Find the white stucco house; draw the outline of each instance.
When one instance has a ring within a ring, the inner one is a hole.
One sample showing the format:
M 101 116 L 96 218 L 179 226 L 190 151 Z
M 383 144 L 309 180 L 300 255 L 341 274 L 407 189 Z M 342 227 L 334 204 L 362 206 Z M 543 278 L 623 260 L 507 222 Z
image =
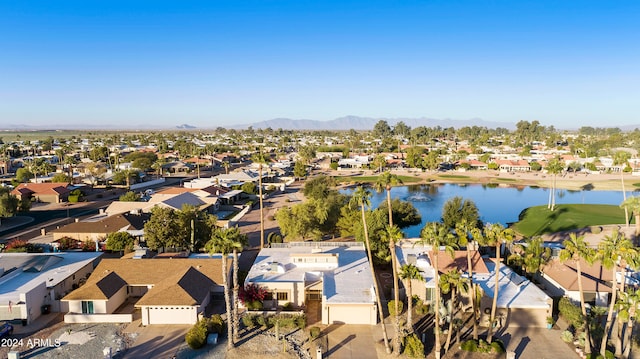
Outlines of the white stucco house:
M 246 279 L 245 284 L 254 283 L 267 289 L 269 293 L 264 302 L 265 310 L 291 303 L 296 307 L 303 307 L 310 311 L 320 311 L 313 314 L 318 316 L 323 324 L 341 323 L 348 324 L 364 324 L 375 325 L 377 321 L 377 304 L 369 263 L 363 243 L 357 242 L 291 242 L 280 244 L 272 244 L 272 248 L 265 248 L 260 251 Z

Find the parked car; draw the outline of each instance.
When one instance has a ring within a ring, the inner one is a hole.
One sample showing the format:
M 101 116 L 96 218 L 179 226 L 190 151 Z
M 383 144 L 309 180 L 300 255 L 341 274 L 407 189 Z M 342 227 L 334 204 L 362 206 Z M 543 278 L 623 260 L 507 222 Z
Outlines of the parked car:
M 0 338 L 4 338 L 5 337 L 13 334 L 14 327 L 10 324 L 5 322 L 0 325 Z

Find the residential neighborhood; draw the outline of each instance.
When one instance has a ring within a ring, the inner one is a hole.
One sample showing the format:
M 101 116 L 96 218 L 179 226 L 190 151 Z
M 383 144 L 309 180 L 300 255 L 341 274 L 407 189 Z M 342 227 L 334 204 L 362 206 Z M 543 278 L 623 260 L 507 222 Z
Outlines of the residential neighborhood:
M 249 355 L 258 346 L 283 348 L 289 357 L 347 358 L 345 351 L 367 346 L 367 356 L 382 358 L 394 356 L 444 358 L 477 355 L 480 347 L 497 357 L 539 358 L 539 347 L 549 345 L 555 354 L 585 357 L 587 353 L 610 352 L 622 359 L 637 355 L 635 311 L 639 281 L 637 217 L 640 207 L 632 189 L 640 184 L 635 132 L 617 132 L 620 143 L 607 143 L 611 130 L 586 128 L 563 134 L 544 127 L 532 132 L 468 128 L 408 128 L 380 121 L 372 131 L 322 132 L 262 129 L 258 130 L 132 134 L 122 133 L 38 139 L 2 139 L 2 216 L 0 224 L 0 286 L 0 320 L 12 324 L 14 338 L 29 338 L 50 328 L 68 343 L 49 352 L 71 350 L 74 330 L 78 335 L 92 324 L 120 338 L 109 347 L 123 357 L 134 357 L 143 352 L 159 357 L 226 355 L 231 358 Z M 495 212 L 518 216 L 518 223 L 488 223 L 472 198 L 462 198 L 462 188 L 490 190 L 545 188 L 537 207 L 549 219 L 532 232 L 525 229 L 527 207 L 513 208 L 495 202 Z M 612 223 L 595 214 L 583 223 L 564 200 L 572 191 L 582 198 L 580 205 L 594 206 L 583 199 L 586 192 L 611 191 L 602 213 L 614 213 Z M 169 325 L 175 331 L 168 347 L 155 347 L 145 339 Z M 460 196 L 438 199 L 438 186 L 457 186 Z M 3 348 L 3 355 L 29 354 L 26 345 Z M 553 228 L 552 223 L 567 211 L 572 223 Z

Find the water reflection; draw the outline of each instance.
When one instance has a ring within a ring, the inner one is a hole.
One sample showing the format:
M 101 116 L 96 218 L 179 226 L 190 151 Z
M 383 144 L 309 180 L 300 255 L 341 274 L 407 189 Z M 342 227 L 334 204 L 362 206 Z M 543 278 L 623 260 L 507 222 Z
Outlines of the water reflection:
M 474 201 L 478 207 L 482 221 L 486 222 L 507 224 L 518 221 L 519 214 L 528 207 L 548 204 L 550 189 L 533 186 L 513 186 L 502 184 L 471 184 L 467 185 L 451 184 L 426 184 L 392 187 L 391 192 L 392 198 L 398 198 L 411 201 L 422 215 L 422 224 L 403 229 L 407 237 L 418 237 L 421 229 L 427 222 L 440 220 L 444 203 L 455 195 Z M 619 205 L 623 200 L 621 191 L 593 191 L 593 186 L 584 186 L 583 190 L 557 190 L 556 197 L 556 204 L 582 203 L 587 204 L 604 204 Z M 380 193 L 373 193 L 371 203 L 374 208 L 387 198 L 384 191 Z M 353 190 L 345 190 L 344 193 L 349 193 Z

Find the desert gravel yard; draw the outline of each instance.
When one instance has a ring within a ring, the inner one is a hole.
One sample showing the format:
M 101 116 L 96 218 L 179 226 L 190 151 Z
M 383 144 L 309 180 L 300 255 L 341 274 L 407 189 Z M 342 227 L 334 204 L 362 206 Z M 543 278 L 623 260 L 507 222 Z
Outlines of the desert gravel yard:
M 30 336 L 22 338 L 22 345 L 11 348 L 1 348 L 0 356 L 4 358 L 9 351 L 20 351 L 20 358 L 42 358 L 71 359 L 102 358 L 104 348 L 111 348 L 112 358 L 122 358 L 122 352 L 132 343 L 134 338 L 130 335 L 122 334 L 123 325 L 113 324 L 73 324 L 57 323 Z

